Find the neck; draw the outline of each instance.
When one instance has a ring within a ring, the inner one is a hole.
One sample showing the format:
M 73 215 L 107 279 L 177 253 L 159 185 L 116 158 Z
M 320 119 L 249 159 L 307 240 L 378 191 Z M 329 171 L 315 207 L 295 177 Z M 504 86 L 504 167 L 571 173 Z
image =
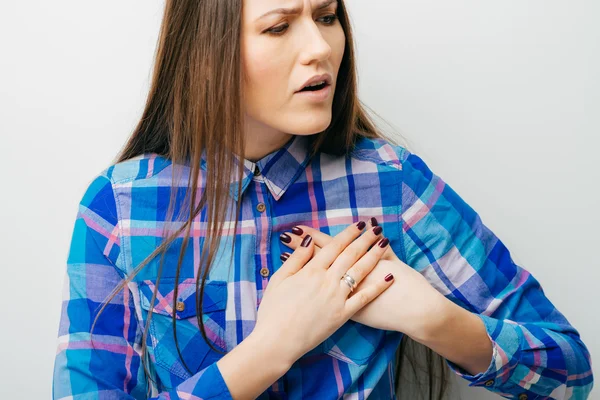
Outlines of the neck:
M 293 135 L 291 134 L 282 132 L 274 128 L 265 125 L 247 117 L 244 133 L 245 145 L 245 159 L 255 162 L 274 151 L 282 147 L 290 140 Z

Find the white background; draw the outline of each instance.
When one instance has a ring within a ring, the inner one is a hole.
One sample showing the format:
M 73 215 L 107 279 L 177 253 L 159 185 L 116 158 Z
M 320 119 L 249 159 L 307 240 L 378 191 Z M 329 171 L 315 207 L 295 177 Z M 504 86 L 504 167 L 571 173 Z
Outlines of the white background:
M 347 1 L 357 40 L 361 99 L 409 140 L 409 149 L 418 154 L 473 207 L 510 250 L 515 261 L 532 272 L 542 284 L 548 297 L 580 332 L 596 363 L 600 363 L 599 322 L 600 162 L 600 1 L 506 0 L 501 2 L 455 1 Z M 137 122 L 146 96 L 163 3 L 156 0 L 86 2 L 70 0 L 54 1 L 0 2 L 0 169 L 2 188 L 0 193 L 2 292 L 0 347 L 0 398 L 49 399 L 66 258 L 78 202 L 93 177 L 111 163 Z M 481 389 L 469 388 L 459 379 L 460 396 L 465 399 L 499 398 Z M 597 388 L 590 398 L 600 398 Z

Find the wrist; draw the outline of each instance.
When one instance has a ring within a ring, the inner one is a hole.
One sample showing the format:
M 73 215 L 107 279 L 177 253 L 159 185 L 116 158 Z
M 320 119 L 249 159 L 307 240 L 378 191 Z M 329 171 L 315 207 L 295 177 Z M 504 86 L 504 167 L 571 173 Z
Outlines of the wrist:
M 290 353 L 290 351 L 284 346 L 281 338 L 277 337 L 271 333 L 264 333 L 260 331 L 253 330 L 247 338 L 243 340 L 247 347 L 253 349 L 258 353 L 263 355 L 263 359 L 268 360 L 275 370 L 282 375 L 288 371 L 296 360 Z
M 440 294 L 435 299 L 432 304 L 428 309 L 428 314 L 421 319 L 421 324 L 410 337 L 423 344 L 427 344 L 436 341 L 436 339 L 443 335 L 447 328 L 453 324 L 456 320 L 462 316 L 462 313 L 468 313 L 468 311 L 460 307 Z
M 291 365 L 287 359 L 283 357 L 266 337 L 256 333 L 252 333 L 230 351 L 217 361 L 217 367 L 226 384 L 232 398 L 243 400 L 256 398 L 288 371 Z
M 467 310 L 446 299 L 445 303 L 440 306 L 437 316 L 431 319 L 415 340 L 424 345 L 469 373 L 475 375 L 480 372 L 485 372 L 493 361 L 493 344 L 487 333 L 485 325 L 478 315 Z

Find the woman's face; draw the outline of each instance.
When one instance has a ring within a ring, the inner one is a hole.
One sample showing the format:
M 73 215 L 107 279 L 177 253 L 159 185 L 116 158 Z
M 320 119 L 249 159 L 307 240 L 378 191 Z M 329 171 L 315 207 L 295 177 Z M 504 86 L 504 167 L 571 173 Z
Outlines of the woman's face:
M 241 51 L 245 80 L 243 87 L 246 111 L 246 129 L 255 130 L 264 138 L 266 133 L 273 139 L 282 133 L 310 135 L 325 130 L 331 122 L 333 97 L 335 92 L 337 76 L 345 48 L 345 36 L 342 26 L 336 17 L 337 1 L 333 0 L 243 0 Z M 323 99 L 315 99 L 316 92 L 297 93 L 309 79 L 321 74 L 330 74 L 331 86 L 320 93 Z

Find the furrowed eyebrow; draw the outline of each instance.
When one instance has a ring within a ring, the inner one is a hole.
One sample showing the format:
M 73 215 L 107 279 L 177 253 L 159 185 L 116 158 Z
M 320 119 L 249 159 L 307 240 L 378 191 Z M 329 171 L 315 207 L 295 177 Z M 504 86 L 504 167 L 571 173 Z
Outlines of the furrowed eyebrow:
M 257 18 L 257 21 L 267 16 L 274 14 L 292 15 L 300 13 L 301 9 L 299 8 L 279 8 L 270 11 Z M 337 3 L 337 0 L 326 0 L 317 6 L 316 10 L 326 9 L 330 4 Z

